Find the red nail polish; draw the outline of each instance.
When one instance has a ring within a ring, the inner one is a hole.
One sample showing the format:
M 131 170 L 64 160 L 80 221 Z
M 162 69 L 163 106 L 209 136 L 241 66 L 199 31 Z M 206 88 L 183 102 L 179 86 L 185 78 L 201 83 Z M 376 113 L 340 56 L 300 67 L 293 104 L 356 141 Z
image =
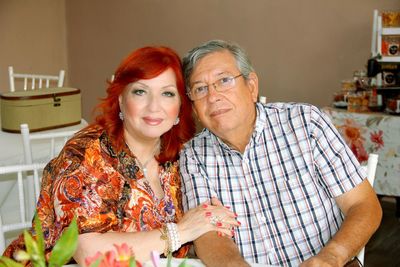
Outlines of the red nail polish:
M 208 204 L 203 204 L 202 206 L 203 208 L 207 208 L 208 206 Z
M 237 221 L 240 227 L 241 224 L 240 221 Z
M 234 216 L 237 217 L 238 217 L 238 215 L 235 211 Z
M 222 223 L 221 222 L 217 222 L 216 225 L 218 227 L 222 227 Z
M 221 237 L 222 235 L 222 233 L 221 232 L 217 232 L 217 235 Z
M 205 214 L 206 217 L 210 217 L 212 214 L 213 213 L 209 211 L 208 210 Z
M 228 206 L 225 206 L 225 208 L 230 209 L 232 207 Z

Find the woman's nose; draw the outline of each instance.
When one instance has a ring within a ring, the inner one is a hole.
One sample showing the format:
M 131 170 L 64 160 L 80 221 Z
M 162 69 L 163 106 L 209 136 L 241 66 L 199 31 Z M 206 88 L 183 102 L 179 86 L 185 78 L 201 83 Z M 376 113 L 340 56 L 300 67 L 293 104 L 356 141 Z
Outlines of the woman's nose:
M 160 99 L 157 97 L 153 95 L 150 95 L 149 98 L 148 106 L 151 111 L 158 111 L 160 107 Z

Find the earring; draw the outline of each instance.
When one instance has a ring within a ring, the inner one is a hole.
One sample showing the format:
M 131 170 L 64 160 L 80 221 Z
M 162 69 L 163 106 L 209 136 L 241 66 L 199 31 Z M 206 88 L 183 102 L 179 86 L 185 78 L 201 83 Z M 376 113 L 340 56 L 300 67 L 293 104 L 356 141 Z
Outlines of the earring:
M 177 117 L 174 123 L 174 125 L 175 125 L 179 124 L 180 120 L 180 119 L 181 118 Z
M 124 116 L 121 110 L 119 113 L 119 117 L 122 122 L 124 120 Z

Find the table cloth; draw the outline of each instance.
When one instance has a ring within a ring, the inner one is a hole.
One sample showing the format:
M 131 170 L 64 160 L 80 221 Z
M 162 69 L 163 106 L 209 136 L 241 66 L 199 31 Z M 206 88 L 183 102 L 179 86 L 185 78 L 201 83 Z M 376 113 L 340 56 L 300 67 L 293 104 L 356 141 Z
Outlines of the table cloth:
M 328 107 L 321 108 L 331 119 L 333 123 L 356 156 L 362 165 L 367 163 L 369 153 L 375 153 L 379 155 L 376 177 L 374 184 L 374 188 L 377 194 L 400 197 L 400 116 L 391 115 L 383 113 L 362 113 L 348 112 L 345 110 Z

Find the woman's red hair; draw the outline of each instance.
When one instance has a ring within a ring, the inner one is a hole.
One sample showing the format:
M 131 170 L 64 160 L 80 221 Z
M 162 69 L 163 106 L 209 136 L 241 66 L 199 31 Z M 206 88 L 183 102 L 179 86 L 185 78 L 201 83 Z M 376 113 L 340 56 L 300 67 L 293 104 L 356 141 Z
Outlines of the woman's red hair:
M 98 104 L 97 109 L 101 110 L 101 114 L 96 117 L 96 122 L 102 126 L 108 134 L 111 141 L 118 152 L 122 150 L 125 145 L 123 134 L 123 123 L 119 117 L 119 104 L 118 97 L 129 84 L 142 79 L 151 79 L 159 75 L 169 68 L 175 73 L 177 86 L 181 101 L 181 105 L 179 114 L 180 122 L 161 136 L 161 151 L 157 158 L 160 163 L 177 160 L 179 152 L 185 142 L 194 136 L 195 130 L 195 126 L 192 114 L 191 102 L 185 94 L 185 89 L 182 72 L 181 60 L 175 51 L 166 47 L 144 47 L 134 51 L 126 58 L 122 62 L 115 73 L 114 80 L 111 81 L 107 89 L 107 96 Z

